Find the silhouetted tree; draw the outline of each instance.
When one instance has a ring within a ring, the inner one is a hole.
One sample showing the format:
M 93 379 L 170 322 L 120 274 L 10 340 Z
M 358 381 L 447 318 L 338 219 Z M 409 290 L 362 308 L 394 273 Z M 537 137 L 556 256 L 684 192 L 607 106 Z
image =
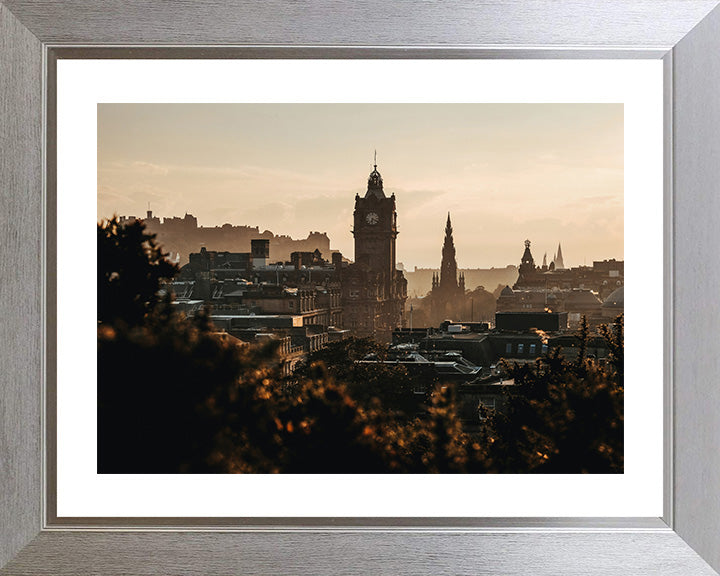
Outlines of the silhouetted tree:
M 603 329 L 611 354 L 611 363 L 605 367 L 586 357 L 589 330 L 584 318 L 579 335 L 578 357 L 572 362 L 565 359 L 557 348 L 536 360 L 535 364 L 515 365 L 505 364 L 509 377 L 514 379 L 516 385 L 509 396 L 507 407 L 502 414 L 495 414 L 491 423 L 493 440 L 490 446 L 491 469 L 502 472 L 587 473 L 622 473 L 624 460 L 623 437 L 623 378 L 622 374 L 623 320 L 620 315 L 610 328 Z
M 461 471 L 464 461 L 454 432 L 460 428 L 452 403 L 437 399 L 424 420 L 400 421 L 367 391 L 361 403 L 351 396 L 349 387 L 360 393 L 359 383 L 377 369 L 371 388 L 389 404 L 395 392 L 382 379 L 410 382 L 405 373 L 372 365 L 358 366 L 352 361 L 384 350 L 369 340 L 338 344 L 324 352 L 327 363 L 352 384 L 340 383 L 321 363 L 309 364 L 290 387 L 278 375 L 275 348 L 243 345 L 225 335 L 215 333 L 206 311 L 191 319 L 175 312 L 170 302 L 157 296 L 159 285 L 174 272 L 141 224 L 123 225 L 115 220 L 98 225 L 98 257 L 106 272 L 99 275 L 99 290 L 104 292 L 105 307 L 99 308 L 98 341 L 98 470 L 102 473 L 192 473 L 223 472 L 367 473 L 422 471 Z M 419 455 L 412 447 L 428 452 Z
M 533 365 L 507 367 L 519 386 L 509 401 L 507 413 L 489 418 L 487 429 L 473 436 L 464 432 L 457 414 L 453 386 L 435 386 L 428 394 L 426 408 L 418 418 L 410 402 L 413 380 L 402 366 L 357 363 L 369 354 L 382 359 L 386 349 L 366 339 L 337 342 L 316 353 L 289 381 L 279 377 L 276 346 L 246 345 L 228 335 L 216 333 L 207 310 L 190 319 L 176 312 L 169 300 L 158 296 L 158 289 L 176 271 L 140 224 L 123 225 L 114 219 L 98 226 L 99 293 L 98 354 L 98 471 L 102 473 L 345 473 L 568 472 L 622 472 L 622 378 L 623 346 L 622 317 L 603 331 L 611 354 L 607 367 L 585 358 L 587 327 L 581 329 L 578 360 L 566 361 L 556 349 Z
M 98 472 L 122 473 L 210 472 L 222 470 L 208 460 L 223 422 L 208 403 L 218 389 L 224 390 L 234 385 L 245 372 L 250 359 L 263 358 L 263 351 L 254 349 L 252 353 L 202 327 L 203 319 L 189 320 L 178 314 L 158 308 L 147 316 L 142 325 L 130 327 L 121 322 L 114 326 L 105 323 L 98 326 Z
M 116 217 L 100 223 L 97 228 L 98 250 L 98 322 L 122 322 L 132 326 L 138 324 L 161 302 L 157 294 L 163 282 L 171 279 L 179 269 L 167 259 L 155 240 L 155 235 L 146 232 L 144 222 L 137 220 L 129 224 L 120 223 Z
M 400 363 L 383 363 L 387 358 L 387 348 L 368 338 L 357 338 L 353 337 L 332 343 L 308 355 L 307 360 L 294 371 L 293 380 L 301 380 L 311 375 L 313 366 L 319 363 L 326 367 L 329 375 L 337 382 L 343 382 L 349 395 L 365 409 L 374 408 L 394 412 L 396 417 L 403 419 L 412 419 L 421 408 L 427 396 L 415 393 L 417 378 L 424 378 L 428 393 L 437 383 L 436 379 L 415 373 L 410 374 L 406 366 Z
M 470 320 L 472 315 L 473 321 L 486 321 L 494 319 L 494 315 L 496 310 L 496 302 L 497 298 L 491 293 L 485 290 L 484 286 L 479 286 L 465 295 L 465 298 L 467 311 L 466 312 L 465 320 Z M 472 306 L 469 302 L 472 301 Z

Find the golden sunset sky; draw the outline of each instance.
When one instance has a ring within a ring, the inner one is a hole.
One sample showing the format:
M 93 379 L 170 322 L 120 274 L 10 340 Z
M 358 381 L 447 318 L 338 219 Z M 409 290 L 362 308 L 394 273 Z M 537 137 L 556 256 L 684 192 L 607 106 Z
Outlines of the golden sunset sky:
M 525 238 L 531 239 L 533 255 L 539 265 L 545 251 L 550 259 L 561 241 L 566 267 L 608 258 L 623 259 L 623 104 L 99 104 L 98 109 L 98 220 L 115 214 L 143 216 L 149 204 L 156 216 L 182 216 L 187 212 L 197 216 L 199 225 L 248 225 L 304 239 L 310 231 L 327 232 L 333 248 L 353 259 L 352 217 L 355 193 L 364 194 L 375 151 L 386 194 L 396 194 L 399 231 L 396 254 L 405 267 L 439 267 L 447 212 L 451 212 L 458 264 L 461 268 L 498 267 L 519 263 Z

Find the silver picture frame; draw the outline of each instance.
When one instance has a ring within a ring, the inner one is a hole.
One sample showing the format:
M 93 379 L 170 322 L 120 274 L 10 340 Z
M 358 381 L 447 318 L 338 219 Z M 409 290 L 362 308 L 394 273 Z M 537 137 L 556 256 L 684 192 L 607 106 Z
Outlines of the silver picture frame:
M 720 0 L 637 0 L 600 3 L 594 1 L 459 0 L 452 3 L 400 0 L 396 2 L 207 0 L 200 2 L 149 0 L 0 0 L 0 382 L 0 571 L 1 575 L 84 574 L 494 574 L 713 575 L 720 569 L 720 391 L 720 340 L 714 334 L 720 312 L 716 214 L 720 214 Z M 661 518 L 427 518 L 106 519 L 58 518 L 54 490 L 54 248 L 54 69 L 59 58 L 120 58 L 639 58 L 663 60 L 665 92 L 664 246 L 647 249 L 664 249 L 665 510 Z

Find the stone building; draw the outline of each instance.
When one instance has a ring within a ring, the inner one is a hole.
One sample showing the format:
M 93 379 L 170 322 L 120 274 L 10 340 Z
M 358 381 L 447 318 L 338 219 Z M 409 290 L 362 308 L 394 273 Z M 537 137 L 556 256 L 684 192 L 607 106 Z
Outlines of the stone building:
M 624 282 L 624 262 L 613 259 L 593 262 L 593 266 L 582 266 L 574 268 L 565 268 L 563 261 L 561 245 L 549 266 L 544 257 L 542 266 L 536 266 L 531 252 L 530 241 L 526 240 L 517 280 L 513 287 L 506 286 L 501 292 L 497 300 L 496 307 L 498 312 L 531 312 L 548 311 L 568 313 L 568 328 L 577 330 L 584 315 L 591 327 L 607 322 L 609 315 L 608 308 L 603 306 L 604 299 L 622 287 Z
M 296 258 L 289 262 L 270 262 L 270 243 L 269 239 L 251 239 L 251 252 L 219 252 L 203 249 L 190 255 L 188 264 L 183 266 L 178 277 L 171 285 L 178 309 L 189 315 L 196 314 L 203 306 L 210 305 L 212 321 L 217 328 L 243 341 L 261 343 L 271 341 L 277 342 L 281 372 L 288 375 L 301 359 L 333 340 L 341 339 L 349 335 L 342 328 L 343 321 L 339 278 L 342 256 L 334 254 L 332 263 L 323 259 L 319 251 L 311 252 L 312 257 L 302 265 L 303 258 Z
M 395 195 L 387 197 L 384 192 L 382 178 L 375 165 L 369 176 L 367 191 L 364 197 L 356 196 L 355 201 L 353 234 L 354 238 L 355 262 L 341 271 L 342 301 L 345 326 L 356 336 L 373 338 L 379 342 L 390 342 L 393 329 L 403 326 L 403 314 L 407 293 L 407 283 L 402 272 L 396 268 L 397 213 Z
M 558 251 L 550 265 L 546 265 L 545 257 L 542 266 L 536 266 L 531 251 L 531 245 L 530 240 L 525 240 L 525 248 L 518 271 L 518 278 L 513 286 L 513 290 L 532 290 L 536 289 L 555 290 L 562 290 L 581 289 L 594 291 L 602 300 L 618 287 L 624 284 L 624 262 L 613 259 L 600 261 L 594 261 L 592 266 L 581 266 L 570 268 L 564 266 L 561 245 L 558 246 Z
M 427 296 L 430 309 L 430 324 L 438 324 L 447 318 L 460 319 L 465 311 L 465 279 L 463 274 L 458 275 L 456 257 L 450 213 L 448 213 L 442 250 L 442 255 L 440 273 L 433 276 L 431 293 Z

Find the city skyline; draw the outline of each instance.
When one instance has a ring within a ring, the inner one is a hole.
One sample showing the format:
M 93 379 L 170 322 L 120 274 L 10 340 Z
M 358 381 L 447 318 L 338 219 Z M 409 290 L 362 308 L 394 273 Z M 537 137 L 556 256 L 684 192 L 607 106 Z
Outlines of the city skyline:
M 156 216 L 169 217 L 193 213 L 201 226 L 246 225 L 302 239 L 311 231 L 327 232 L 332 248 L 353 259 L 352 215 L 354 196 L 365 192 L 375 150 L 387 194 L 396 194 L 399 232 L 397 243 L 398 260 L 407 268 L 438 268 L 447 211 L 451 213 L 460 268 L 488 268 L 519 264 L 525 238 L 529 238 L 538 265 L 547 251 L 549 263 L 561 242 L 566 267 L 611 258 L 623 260 L 623 106 L 619 104 L 390 104 L 272 104 L 198 105 L 103 104 L 98 106 L 98 219 L 118 214 L 142 216 L 148 203 Z

